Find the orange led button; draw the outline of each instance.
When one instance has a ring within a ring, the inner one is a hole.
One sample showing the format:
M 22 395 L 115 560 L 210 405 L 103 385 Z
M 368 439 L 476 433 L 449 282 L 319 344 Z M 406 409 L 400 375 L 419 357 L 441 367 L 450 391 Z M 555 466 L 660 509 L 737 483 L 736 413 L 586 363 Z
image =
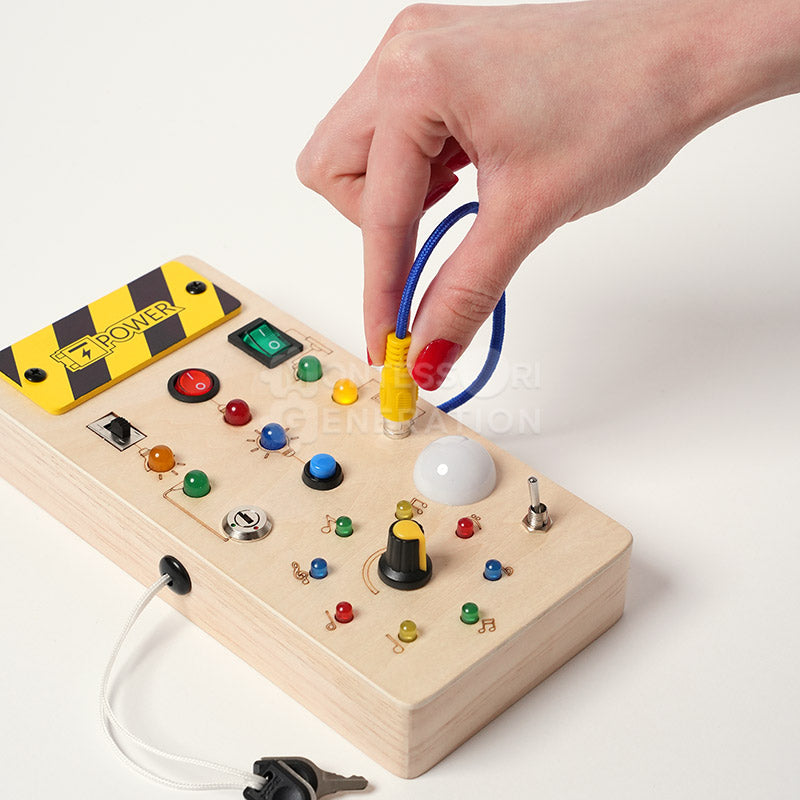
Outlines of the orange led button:
M 156 445 L 150 449 L 147 458 L 147 465 L 150 470 L 161 473 L 171 470 L 176 465 L 174 454 L 171 448 L 165 445 Z

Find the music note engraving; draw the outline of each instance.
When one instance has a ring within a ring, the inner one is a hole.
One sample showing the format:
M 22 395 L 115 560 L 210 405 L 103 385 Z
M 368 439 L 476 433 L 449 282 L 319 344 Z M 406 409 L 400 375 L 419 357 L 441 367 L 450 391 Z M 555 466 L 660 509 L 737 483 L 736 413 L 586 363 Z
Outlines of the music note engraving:
M 386 638 L 390 640 L 393 644 L 393 652 L 396 654 L 402 654 L 405 649 L 400 643 L 400 642 L 393 637 L 389 634 L 385 634 Z
M 478 632 L 480 634 L 487 632 L 496 632 L 496 623 L 494 618 L 486 618 L 482 620 L 482 625 Z
M 301 570 L 299 563 L 294 560 L 291 565 L 293 570 L 293 574 L 294 578 L 300 581 L 305 585 L 309 585 L 309 575 L 307 571 Z
M 335 525 L 336 519 L 326 513 L 326 523 L 321 527 L 320 531 L 325 534 L 330 534 L 333 529 L 333 525 Z
M 420 515 L 424 513 L 424 509 L 428 507 L 427 503 L 415 497 L 410 500 L 410 504 L 415 508 L 417 514 Z

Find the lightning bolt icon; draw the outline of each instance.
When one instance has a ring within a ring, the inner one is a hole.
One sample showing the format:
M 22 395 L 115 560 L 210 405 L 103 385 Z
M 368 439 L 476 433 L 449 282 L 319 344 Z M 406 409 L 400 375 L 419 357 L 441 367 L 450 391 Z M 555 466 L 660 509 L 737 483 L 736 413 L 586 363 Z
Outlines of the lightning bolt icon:
M 90 359 L 91 357 L 91 350 L 88 348 L 84 348 L 82 352 L 82 354 L 86 359 Z

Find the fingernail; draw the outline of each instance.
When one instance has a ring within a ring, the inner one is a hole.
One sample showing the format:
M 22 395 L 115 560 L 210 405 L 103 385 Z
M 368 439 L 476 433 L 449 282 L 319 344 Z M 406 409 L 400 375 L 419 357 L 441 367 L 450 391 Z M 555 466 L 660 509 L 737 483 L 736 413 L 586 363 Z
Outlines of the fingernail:
M 367 360 L 369 365 L 372 366 L 373 366 L 373 362 L 370 355 L 369 350 L 366 351 L 367 355 Z
M 471 163 L 471 160 L 465 152 L 461 151 L 452 156 L 445 164 L 445 167 L 453 171 L 460 169 Z
M 412 369 L 412 377 L 423 390 L 434 390 L 440 387 L 456 360 L 462 348 L 459 344 L 443 339 L 438 339 L 429 343 L 418 356 Z
M 439 185 L 431 189 L 427 195 L 423 207 L 423 211 L 427 210 L 434 204 L 444 197 L 456 184 L 458 181 L 458 177 L 454 175 L 453 180 Z

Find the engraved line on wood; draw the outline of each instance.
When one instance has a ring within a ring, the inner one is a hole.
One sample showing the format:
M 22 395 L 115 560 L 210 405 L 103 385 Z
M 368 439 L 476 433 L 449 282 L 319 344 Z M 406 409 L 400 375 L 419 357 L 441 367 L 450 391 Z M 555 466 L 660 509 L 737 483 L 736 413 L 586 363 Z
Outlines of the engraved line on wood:
M 377 595 L 379 591 L 371 580 L 369 575 L 369 571 L 373 562 L 385 551 L 384 547 L 368 557 L 362 568 L 362 577 L 366 586 L 372 594 Z
M 309 351 L 319 351 L 328 355 L 332 354 L 333 350 L 325 346 L 314 337 L 310 335 L 305 335 L 293 328 L 287 328 L 285 332 L 298 340 L 305 340 L 309 345 Z
M 178 489 L 182 489 L 182 484 L 177 484 L 167 490 L 161 495 L 170 503 L 203 527 L 225 542 L 229 541 L 229 537 L 208 525 L 167 495 Z

